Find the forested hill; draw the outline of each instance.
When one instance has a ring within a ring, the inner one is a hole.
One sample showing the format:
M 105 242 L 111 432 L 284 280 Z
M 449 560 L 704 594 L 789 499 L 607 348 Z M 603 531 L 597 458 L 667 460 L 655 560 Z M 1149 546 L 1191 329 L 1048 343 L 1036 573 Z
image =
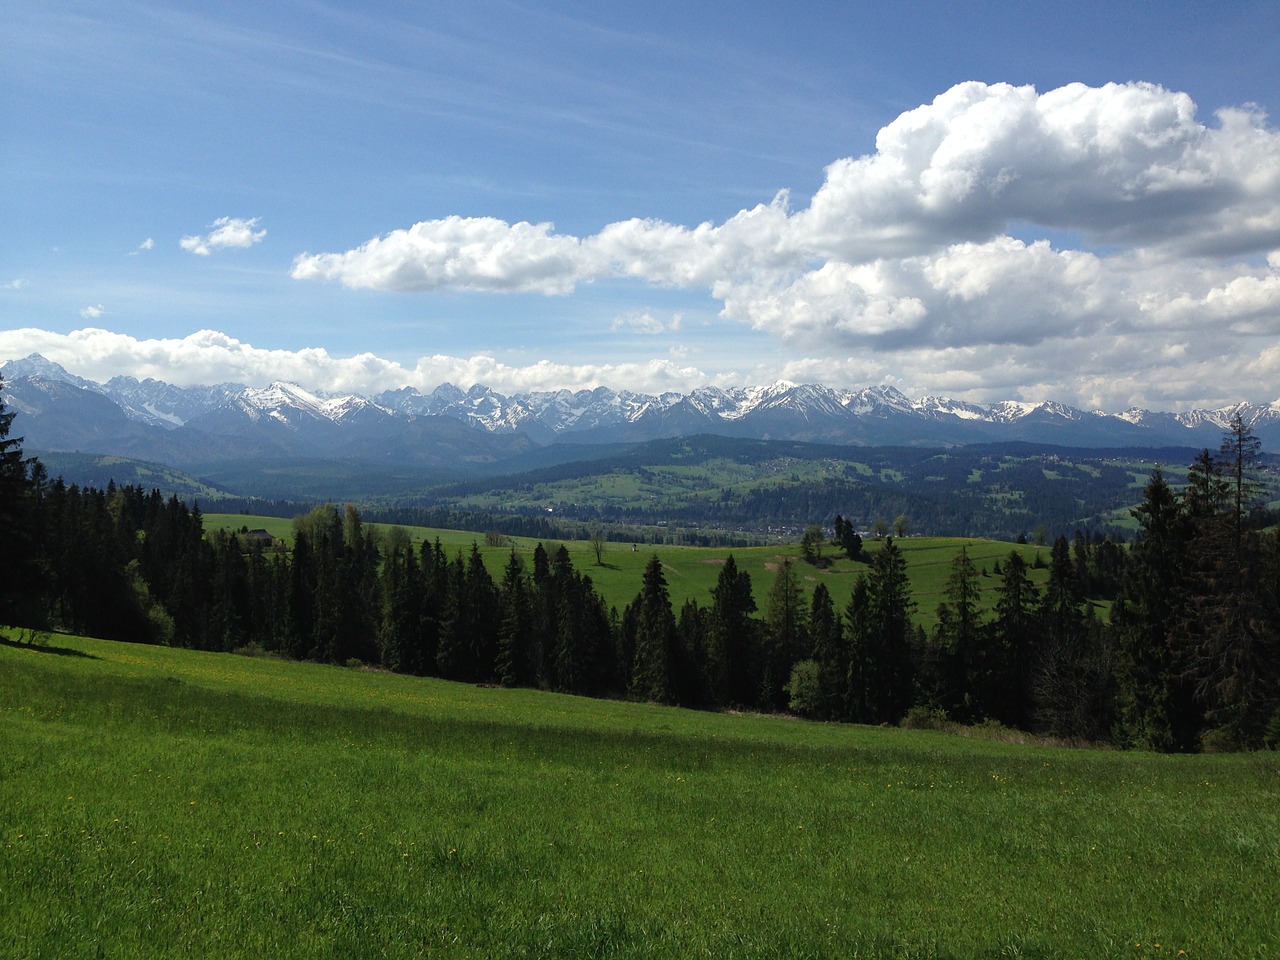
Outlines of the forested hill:
M 690 599 L 675 612 L 661 559 L 652 553 L 631 603 L 607 606 L 589 575 L 575 569 L 566 548 L 536 545 L 528 561 L 512 547 L 500 579 L 490 574 L 477 544 L 450 557 L 438 541 L 415 546 L 403 527 L 375 535 L 355 508 L 318 507 L 295 520 L 291 545 L 250 532 L 206 531 L 200 510 L 136 487 L 83 488 L 52 479 L 9 433 L 13 417 L 0 403 L 0 523 L 7 567 L 0 581 L 0 625 L 30 640 L 50 627 L 109 638 L 274 654 L 337 663 L 376 663 L 401 672 L 694 706 L 785 710 L 828 720 L 894 724 L 910 713 L 1007 724 L 1071 738 L 1106 739 L 1163 750 L 1280 745 L 1280 534 L 1269 528 L 1257 467 L 1259 444 L 1238 419 L 1216 458 L 1206 450 L 1189 465 L 1180 491 L 1154 470 L 1132 514 L 1139 534 L 1127 553 L 1109 539 L 1056 537 L 1042 591 L 1016 548 L 1001 565 L 994 610 L 980 602 L 985 576 L 962 546 L 955 557 L 930 632 L 918 625 L 904 551 L 889 537 L 867 552 L 846 515 L 834 517 L 835 543 L 851 563 L 866 563 L 846 601 L 818 580 L 807 594 L 793 557 L 779 555 L 760 593 L 730 555 L 716 558 L 719 572 L 707 606 Z M 1012 462 L 1059 482 L 1069 473 L 1125 475 L 1118 465 L 1072 467 L 1053 456 L 964 460 L 942 453 L 899 465 L 944 485 L 998 487 Z M 780 457 L 792 483 L 817 484 L 805 467 L 842 471 L 847 488 L 826 479 L 831 491 L 853 492 L 867 476 L 883 487 L 895 466 Z M 733 503 L 732 471 L 751 465 L 703 455 L 688 477 L 702 484 L 711 465 L 721 472 L 719 500 Z M 803 563 L 818 567 L 825 531 L 814 523 L 800 540 Z M 659 490 L 676 484 L 684 474 L 669 460 L 648 470 Z M 1093 598 L 1113 599 L 1109 622 L 1099 616 Z
M 396 505 L 553 516 L 588 523 L 671 524 L 733 530 L 801 529 L 811 523 L 830 525 L 838 513 L 862 529 L 903 516 L 913 531 L 936 535 L 981 536 L 1009 539 L 1037 530 L 1069 534 L 1077 528 L 1119 533 L 1129 525 L 1129 513 L 1156 464 L 1187 464 L 1196 452 L 1188 449 L 1130 450 L 1088 450 L 1019 443 L 936 449 L 909 447 L 850 448 L 846 446 L 699 436 L 649 442 L 622 452 L 511 475 L 452 483 L 397 500 Z

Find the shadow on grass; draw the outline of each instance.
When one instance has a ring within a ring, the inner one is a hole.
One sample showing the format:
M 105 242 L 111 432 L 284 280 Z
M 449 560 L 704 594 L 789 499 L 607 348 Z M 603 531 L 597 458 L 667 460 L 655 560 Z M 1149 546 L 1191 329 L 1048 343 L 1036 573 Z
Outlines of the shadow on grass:
M 99 659 L 96 655 L 83 651 L 64 647 L 52 646 L 38 642 L 26 642 L 14 640 L 0 634 L 0 646 L 16 649 L 55 655 L 91 659 Z

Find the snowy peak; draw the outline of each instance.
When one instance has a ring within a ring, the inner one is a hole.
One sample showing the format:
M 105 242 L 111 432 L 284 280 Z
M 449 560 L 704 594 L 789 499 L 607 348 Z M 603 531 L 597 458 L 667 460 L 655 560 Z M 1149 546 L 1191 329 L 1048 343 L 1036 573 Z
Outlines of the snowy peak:
M 0 365 L 0 374 L 7 381 L 19 378 L 33 378 L 66 383 L 85 389 L 102 390 L 100 385 L 74 375 L 57 363 L 49 360 L 38 354 L 31 354 L 24 358 L 7 361 Z
M 116 376 L 104 385 L 93 385 L 93 389 L 113 399 L 131 418 L 173 429 L 184 425 L 210 408 L 224 404 L 242 388 L 234 384 L 182 388 L 151 378 L 140 381 L 130 376 Z
M 1066 405 L 1050 401 L 1033 402 L 1003 401 L 990 406 L 992 418 L 995 422 L 1008 423 L 1031 418 L 1042 419 L 1057 419 L 1079 422 L 1087 416 L 1084 412 Z
M 370 396 L 326 394 L 280 380 L 262 388 L 233 384 L 181 388 L 158 380 L 119 376 L 102 385 L 73 375 L 56 363 L 35 354 L 3 364 L 7 396 L 14 381 L 60 383 L 63 390 L 86 391 L 109 398 L 129 420 L 174 430 L 189 425 L 233 435 L 240 425 L 255 423 L 293 431 L 350 427 L 369 436 L 384 435 L 390 424 L 422 417 L 449 418 L 492 434 L 523 434 L 538 443 L 564 438 L 606 442 L 639 440 L 696 433 L 714 433 L 860 444 L 906 443 L 957 444 L 1002 440 L 1065 443 L 1081 446 L 1216 446 L 1236 414 L 1270 447 L 1280 446 L 1280 400 L 1267 404 L 1239 403 L 1217 410 L 1199 410 L 1174 414 L 1131 409 L 1118 414 L 1083 410 L 1053 401 L 1028 402 L 1011 400 L 985 405 L 939 397 L 911 399 L 889 384 L 848 390 L 781 380 L 760 387 L 702 387 L 687 393 L 644 394 L 607 388 L 543 391 L 506 396 L 480 384 L 464 389 L 444 382 L 427 395 L 409 386 Z
M 393 412 L 366 398 L 354 395 L 325 396 L 311 392 L 296 384 L 278 381 L 262 389 L 246 387 L 232 401 L 232 405 L 252 418 L 267 417 L 291 426 L 302 420 L 330 421 L 336 423 L 351 422 L 372 418 L 391 417 Z

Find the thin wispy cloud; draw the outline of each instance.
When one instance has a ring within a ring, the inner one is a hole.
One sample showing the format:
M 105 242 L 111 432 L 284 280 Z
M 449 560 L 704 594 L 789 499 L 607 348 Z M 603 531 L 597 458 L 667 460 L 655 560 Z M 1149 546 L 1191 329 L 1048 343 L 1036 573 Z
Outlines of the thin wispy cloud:
M 621 332 L 626 331 L 646 335 L 659 335 L 679 328 L 679 317 L 668 323 L 657 318 L 647 311 L 634 311 L 615 318 L 612 325 L 614 330 Z

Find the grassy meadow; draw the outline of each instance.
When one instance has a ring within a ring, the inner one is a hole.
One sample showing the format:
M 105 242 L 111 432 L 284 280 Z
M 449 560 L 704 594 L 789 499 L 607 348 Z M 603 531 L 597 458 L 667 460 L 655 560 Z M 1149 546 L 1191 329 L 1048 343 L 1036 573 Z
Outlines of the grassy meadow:
M 1273 958 L 1280 953 L 1280 763 L 1273 754 L 1181 756 L 1074 750 L 973 739 L 935 732 L 815 724 L 773 717 L 719 714 L 446 683 L 378 672 L 53 636 L 47 647 L 0 646 L 0 957 L 520 957 Z
M 645 565 L 655 553 L 662 562 L 675 613 L 690 598 L 707 607 L 725 558 L 732 554 L 739 569 L 750 573 L 756 602 L 763 613 L 778 566 L 784 558 L 791 558 L 804 589 L 810 593 L 819 581 L 826 584 L 839 611 L 849 600 L 855 578 L 869 569 L 865 563 L 848 561 L 833 546 L 824 547 L 827 566 L 818 567 L 802 562 L 799 544 L 731 548 L 655 545 L 608 542 L 599 565 L 588 541 L 546 541 L 543 546 L 553 551 L 563 542 L 577 569 L 588 576 L 607 603 L 621 610 L 640 591 Z M 1047 578 L 1047 569 L 1033 569 L 1037 555 L 1048 564 L 1050 547 L 980 539 L 944 537 L 909 537 L 895 540 L 904 553 L 917 610 L 915 620 L 927 629 L 934 625 L 937 605 L 943 601 L 953 558 L 964 548 L 979 571 L 988 574 L 982 580 L 984 605 L 993 607 L 1001 578 L 994 571 L 1015 549 L 1023 555 L 1031 580 L 1041 585 Z M 414 543 L 439 539 L 449 554 L 468 551 L 476 542 L 494 579 L 500 580 L 513 546 L 530 568 L 537 538 L 511 538 L 507 546 L 485 546 L 482 533 L 417 527 L 405 527 Z M 276 518 L 215 513 L 203 515 L 206 529 L 264 528 L 282 540 L 292 540 L 292 520 Z M 880 547 L 878 540 L 864 539 L 864 550 L 871 555 Z M 370 524 L 376 530 L 384 525 Z

